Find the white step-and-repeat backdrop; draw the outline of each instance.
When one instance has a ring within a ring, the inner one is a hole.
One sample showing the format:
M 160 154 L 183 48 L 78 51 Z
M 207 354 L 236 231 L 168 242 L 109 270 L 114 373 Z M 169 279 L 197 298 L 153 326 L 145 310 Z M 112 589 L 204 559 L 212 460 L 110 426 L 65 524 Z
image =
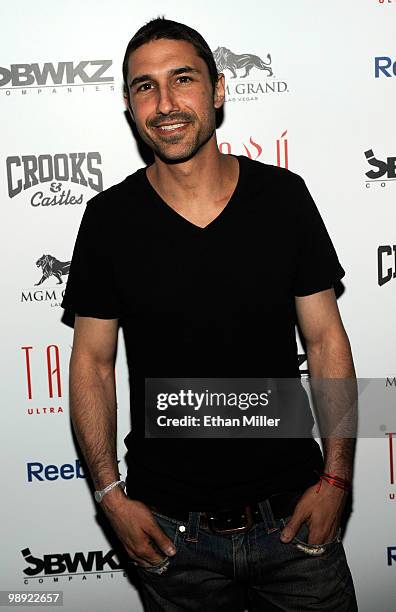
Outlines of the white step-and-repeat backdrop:
M 395 325 L 396 299 L 396 144 L 394 115 L 396 104 L 396 0 L 376 0 L 282 0 L 196 2 L 150 0 L 145 3 L 99 0 L 38 1 L 3 2 L 0 71 L 0 169 L 2 249 L 2 325 L 1 495 L 1 589 L 63 590 L 65 611 L 142 611 L 142 606 L 132 579 L 126 575 L 112 539 L 100 523 L 70 430 L 67 382 L 73 330 L 62 322 L 61 302 L 75 238 L 87 199 L 144 165 L 125 116 L 122 95 L 121 63 L 127 42 L 143 23 L 160 14 L 197 28 L 207 40 L 227 78 L 225 117 L 217 136 L 221 150 L 288 167 L 304 177 L 318 205 L 346 271 L 345 290 L 338 301 L 360 377 L 389 377 L 389 393 L 395 393 L 396 357 Z M 393 433 L 384 422 L 380 436 L 358 440 L 352 514 L 344 542 L 354 578 L 361 612 L 392 612 L 396 602 L 396 511 Z M 128 384 L 122 342 L 117 363 L 119 410 L 119 455 L 121 470 L 125 475 L 123 438 L 129 431 Z M 227 63 L 227 52 L 253 55 L 249 73 L 237 67 L 234 75 Z M 270 64 L 272 75 L 257 60 Z

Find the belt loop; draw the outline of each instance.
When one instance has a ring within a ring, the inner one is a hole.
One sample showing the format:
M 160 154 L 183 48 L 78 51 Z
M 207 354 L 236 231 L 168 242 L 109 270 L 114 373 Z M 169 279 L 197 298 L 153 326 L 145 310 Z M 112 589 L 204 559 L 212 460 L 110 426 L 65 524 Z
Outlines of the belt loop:
M 276 528 L 276 523 L 271 507 L 269 500 L 270 499 L 266 499 L 265 501 L 259 502 L 258 503 L 263 519 L 264 522 L 267 529 L 272 529 Z
M 191 542 L 198 542 L 198 536 L 200 521 L 200 512 L 190 511 L 189 514 L 186 541 Z

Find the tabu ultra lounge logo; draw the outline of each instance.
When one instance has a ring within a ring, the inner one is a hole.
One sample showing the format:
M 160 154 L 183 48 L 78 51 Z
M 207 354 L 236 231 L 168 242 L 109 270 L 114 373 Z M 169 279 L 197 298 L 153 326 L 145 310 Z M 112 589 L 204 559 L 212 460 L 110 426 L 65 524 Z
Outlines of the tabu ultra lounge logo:
M 90 90 L 97 91 L 102 91 L 106 89 L 114 90 L 114 77 L 108 73 L 112 66 L 112 60 L 83 60 L 78 62 L 64 61 L 56 63 L 46 62 L 42 64 L 34 63 L 12 64 L 8 66 L 0 66 L 0 93 L 6 96 L 19 94 L 24 95 L 30 93 L 43 94 L 44 92 L 56 94 L 60 91 L 71 93 L 77 90 L 83 92 Z
M 42 348 L 38 348 L 31 345 L 20 346 L 21 354 L 22 382 L 25 389 L 25 399 L 27 402 L 26 414 L 38 416 L 38 415 L 63 414 L 62 398 L 63 386 L 60 349 L 58 345 L 52 344 Z M 38 403 L 37 396 L 41 397 Z
M 392 501 L 396 501 L 396 476 L 395 472 L 396 466 L 396 432 L 384 432 L 388 442 L 388 481 L 391 488 L 388 495 L 388 499 Z M 385 384 L 387 388 L 392 388 L 396 390 L 396 377 L 388 377 Z
M 67 153 L 32 155 L 24 155 L 8 156 L 6 160 L 6 166 L 8 190 L 8 195 L 12 199 L 30 189 L 34 189 L 34 193 L 30 196 L 29 203 L 35 209 L 43 207 L 49 209 L 60 206 L 79 205 L 84 202 L 84 194 L 79 188 L 76 192 L 76 186 L 90 189 L 100 193 L 103 189 L 103 180 L 101 167 L 102 161 L 100 152 L 79 152 L 77 153 Z
M 388 495 L 388 499 L 392 501 L 396 501 L 396 478 L 395 474 L 396 464 L 396 432 L 385 432 L 385 435 L 388 440 L 388 475 L 390 488 Z M 396 566 L 396 545 L 386 547 L 387 565 L 390 566 Z M 386 386 L 396 388 L 396 377 L 386 379 Z
M 395 492 L 394 488 L 396 483 L 395 478 L 395 466 L 396 444 L 396 432 L 386 432 L 386 436 L 388 437 L 389 466 L 389 483 L 393 488 L 393 490 L 389 492 L 388 498 L 393 501 L 396 499 Z
M 226 102 L 239 102 L 258 101 L 263 95 L 270 94 L 280 94 L 288 92 L 288 86 L 285 81 L 277 79 L 274 74 L 272 64 L 272 57 L 269 52 L 264 59 L 259 56 L 249 53 L 238 54 L 231 50 L 223 46 L 218 46 L 213 52 L 214 57 L 218 71 L 223 73 L 226 69 L 231 72 L 231 77 L 226 80 Z
M 49 581 L 55 583 L 59 582 L 62 578 L 68 582 L 76 578 L 77 579 L 85 582 L 89 576 L 95 576 L 95 579 L 111 579 L 120 574 L 126 577 L 126 571 L 117 557 L 115 552 L 112 548 L 106 552 L 99 550 L 95 550 L 86 552 L 80 551 L 75 552 L 49 553 L 39 556 L 34 556 L 31 551 L 28 547 L 20 551 L 26 564 L 23 570 L 23 578 L 24 584 L 41 584 Z

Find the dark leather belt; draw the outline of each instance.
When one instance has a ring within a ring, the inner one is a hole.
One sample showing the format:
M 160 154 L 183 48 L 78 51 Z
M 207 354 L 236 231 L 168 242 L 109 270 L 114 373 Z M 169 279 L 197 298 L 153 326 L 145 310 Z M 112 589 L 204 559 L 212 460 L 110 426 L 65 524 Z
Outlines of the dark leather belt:
M 258 502 L 233 508 L 229 508 L 213 511 L 200 511 L 200 526 L 205 528 L 209 527 L 213 532 L 220 534 L 228 534 L 249 531 L 253 525 L 262 521 L 263 519 Z M 302 494 L 301 490 L 290 492 L 281 493 L 270 496 L 268 500 L 274 519 L 285 518 L 293 513 L 295 506 Z M 162 506 L 156 506 L 150 505 L 149 507 L 160 514 L 184 522 L 188 522 L 189 518 L 189 511 L 172 509 Z

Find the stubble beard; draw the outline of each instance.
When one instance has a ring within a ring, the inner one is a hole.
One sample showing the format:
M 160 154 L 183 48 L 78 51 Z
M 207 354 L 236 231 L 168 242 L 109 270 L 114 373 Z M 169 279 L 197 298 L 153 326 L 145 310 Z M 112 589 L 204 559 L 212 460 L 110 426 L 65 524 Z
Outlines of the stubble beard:
M 200 149 L 212 136 L 216 128 L 215 117 L 214 113 L 212 118 L 209 112 L 205 117 L 203 122 L 190 138 L 183 134 L 166 135 L 156 134 L 156 138 L 151 138 L 152 129 L 144 130 L 137 127 L 141 137 L 157 156 L 166 163 L 173 163 L 185 161 L 192 158 Z M 193 117 L 187 130 L 191 130 L 196 122 Z M 181 142 L 181 147 L 176 145 Z

